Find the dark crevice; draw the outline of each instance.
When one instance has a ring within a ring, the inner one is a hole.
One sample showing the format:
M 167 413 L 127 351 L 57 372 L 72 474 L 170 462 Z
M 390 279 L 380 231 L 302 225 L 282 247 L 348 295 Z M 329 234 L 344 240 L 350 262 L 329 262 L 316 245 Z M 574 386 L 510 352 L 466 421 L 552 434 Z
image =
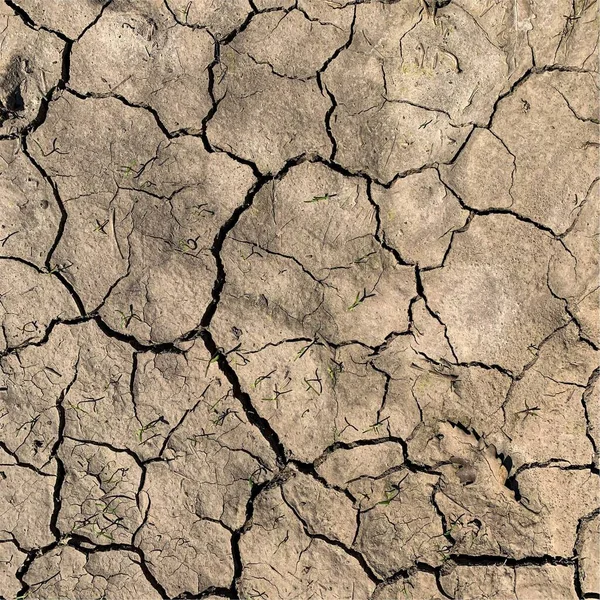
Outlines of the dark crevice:
M 79 41 L 85 34 L 85 33 L 96 25 L 103 15 L 106 9 L 112 4 L 114 0 L 95 0 L 98 1 L 103 2 L 103 5 L 97 16 L 85 27 L 75 41 Z
M 186 340 L 193 339 L 201 328 L 209 327 L 217 308 L 226 280 L 226 274 L 221 255 L 222 249 L 226 239 L 229 234 L 238 222 L 243 213 L 247 211 L 251 206 L 256 196 L 270 179 L 267 177 L 260 177 L 255 183 L 249 191 L 243 203 L 235 209 L 230 217 L 219 230 L 214 239 L 211 251 L 217 267 L 217 276 L 214 283 L 212 293 L 212 299 L 200 321 L 199 328 L 184 337 L 184 341 Z
M 223 246 L 229 234 L 237 224 L 243 213 L 251 207 L 255 197 L 267 183 L 280 180 L 290 169 L 304 161 L 306 157 L 300 156 L 289 160 L 279 173 L 273 176 L 260 176 L 247 194 L 243 203 L 235 209 L 229 219 L 224 223 L 215 236 L 211 249 L 217 268 L 217 274 L 212 292 L 212 299 L 200 321 L 197 327 L 181 337 L 181 341 L 189 341 L 198 337 L 204 329 L 208 328 L 216 311 L 226 280 L 226 272 L 221 256 Z
M 587 383 L 586 388 L 581 397 L 581 401 L 584 411 L 584 415 L 586 422 L 586 435 L 592 447 L 594 454 L 594 458 L 597 463 L 598 457 L 599 450 L 591 430 L 592 428 L 587 401 L 588 401 L 588 397 L 591 397 L 594 387 L 600 377 L 600 367 L 598 367 L 592 373 Z
M 493 364 L 488 364 L 476 361 L 464 362 L 457 361 L 456 363 L 448 363 L 455 367 L 472 368 L 480 368 L 486 370 L 493 370 L 507 377 L 513 381 L 520 379 L 522 375 L 521 376 L 517 376 L 500 365 L 492 363 Z M 415 350 L 415 352 L 431 363 L 437 366 L 444 367 L 447 365 L 428 356 L 422 352 Z
M 335 491 L 344 495 L 351 503 L 355 503 L 356 499 L 347 489 L 330 484 L 327 480 L 318 473 L 314 463 L 308 463 L 293 459 L 287 463 L 292 465 L 300 472 L 311 477 L 320 483 L 324 487 Z
M 225 599 L 231 599 L 238 600 L 239 598 L 235 591 L 228 588 L 214 587 L 209 587 L 199 594 L 191 594 L 186 592 L 176 596 L 172 600 L 202 600 L 208 598 L 212 598 L 215 596 Z
M 279 477 L 264 482 L 260 484 L 253 484 L 251 491 L 250 496 L 246 504 L 245 521 L 242 527 L 233 532 L 231 539 L 231 547 L 234 566 L 234 575 L 231 587 L 227 592 L 226 598 L 237 598 L 237 588 L 243 573 L 243 565 L 240 548 L 240 540 L 242 535 L 251 527 L 256 500 L 261 493 L 277 485 Z M 224 595 L 224 592 L 220 592 Z
M 201 136 L 206 152 L 215 152 L 208 138 L 207 132 L 208 124 L 215 115 L 220 102 L 224 99 L 225 95 L 218 99 L 215 97 L 215 68 L 220 62 L 220 42 L 213 37 L 214 43 L 214 54 L 213 61 L 207 66 L 208 80 L 208 91 L 211 102 L 211 108 L 202 120 L 201 131 Z
M 327 134 L 332 146 L 332 150 L 330 156 L 330 160 L 334 161 L 337 151 L 337 142 L 331 128 L 331 123 L 338 104 L 334 95 L 327 87 L 323 81 L 323 75 L 330 64 L 345 50 L 352 44 L 354 37 L 357 14 L 356 6 L 354 6 L 353 18 L 350 27 L 350 33 L 348 39 L 345 44 L 338 48 L 325 62 L 317 72 L 317 84 L 322 94 L 326 94 L 331 102 L 331 106 L 327 111 L 325 117 L 325 127 Z
M 61 318 L 54 319 L 50 322 L 45 331 L 43 336 L 38 341 L 29 341 L 14 347 L 10 347 L 5 350 L 0 352 L 0 358 L 18 351 L 30 346 L 37 347 L 42 346 L 47 343 L 53 330 L 59 325 L 68 325 L 66 326 L 77 325 L 89 321 L 92 317 L 88 316 L 71 319 L 59 319 Z
M 445 514 L 442 510 L 437 501 L 436 495 L 440 489 L 441 480 L 438 480 L 432 490 L 430 501 L 435 510 L 436 513 L 441 522 L 442 528 L 442 534 L 448 542 L 448 546 L 442 549 L 445 551 L 450 550 L 456 543 L 456 539 L 451 535 L 452 527 L 449 526 L 447 518 Z
M 220 369 L 230 384 L 235 398 L 241 403 L 249 422 L 257 428 L 270 445 L 276 456 L 280 466 L 284 466 L 288 458 L 288 454 L 275 431 L 271 426 L 267 419 L 259 415 L 253 405 L 250 396 L 243 389 L 236 373 L 227 360 L 226 356 L 222 352 L 217 346 L 208 330 L 204 329 L 199 332 L 199 336 L 204 343 L 211 357 L 217 357 L 217 362 Z
M 504 483 L 504 486 L 511 491 L 514 495 L 514 497 L 517 502 L 521 502 L 522 496 L 520 492 L 518 482 L 515 475 L 507 477 Z
M 552 565 L 573 566 L 576 560 L 572 557 L 551 556 L 546 554 L 538 556 L 530 556 L 518 559 L 500 555 L 480 555 L 450 554 L 450 560 L 454 563 L 460 566 L 502 566 L 513 567 L 536 566 Z
M 96 314 L 89 315 L 105 335 L 112 338 L 129 345 L 135 350 L 139 352 L 152 352 L 156 354 L 166 353 L 185 354 L 185 352 L 173 343 L 169 342 L 150 344 L 144 344 L 132 335 L 127 334 L 114 330 L 108 325 L 103 320 L 100 316 Z
M 29 462 L 23 461 L 19 458 L 17 453 L 12 451 L 3 441 L 0 441 L 0 450 L 3 451 L 16 461 L 14 466 L 25 468 L 31 471 L 40 476 L 47 477 L 55 477 L 51 473 L 47 473 Z
M 77 381 L 80 356 L 78 356 L 74 370 L 74 376 L 67 386 L 61 393 L 57 400 L 56 407 L 59 416 L 59 420 L 57 434 L 57 439 L 50 452 L 50 460 L 54 459 L 56 463 L 56 478 L 53 495 L 54 509 L 50 521 L 49 527 L 57 542 L 62 538 L 62 534 L 58 526 L 58 520 L 62 505 L 62 488 L 66 473 L 65 467 L 62 459 L 58 456 L 58 452 L 65 439 L 66 417 L 66 413 L 63 404 L 64 399 L 73 385 Z
M 396 443 L 401 446 L 403 453 L 404 461 L 402 466 L 412 473 L 425 473 L 433 475 L 442 475 L 435 467 L 413 461 L 409 456 L 407 443 L 404 439 L 397 436 L 389 435 L 385 437 L 358 440 L 353 442 L 346 442 L 338 441 L 326 448 L 320 456 L 314 462 L 314 464 L 320 464 L 332 453 L 339 449 L 347 450 L 359 447 L 372 446 L 384 443 Z
M 119 94 L 113 92 L 105 93 L 98 93 L 86 92 L 84 93 L 67 86 L 66 91 L 81 100 L 98 99 L 114 99 L 131 108 L 140 109 L 144 110 L 150 113 L 154 119 L 158 127 L 167 139 L 173 139 L 178 136 L 171 133 L 167 127 L 163 123 L 157 111 L 152 107 L 148 105 L 140 103 L 135 103 L 130 101 L 125 97 Z
M 37 30 L 40 28 L 36 25 L 27 12 L 12 0 L 4 0 L 4 3 L 14 11 L 17 16 L 21 18 L 21 19 L 26 25 L 32 29 Z

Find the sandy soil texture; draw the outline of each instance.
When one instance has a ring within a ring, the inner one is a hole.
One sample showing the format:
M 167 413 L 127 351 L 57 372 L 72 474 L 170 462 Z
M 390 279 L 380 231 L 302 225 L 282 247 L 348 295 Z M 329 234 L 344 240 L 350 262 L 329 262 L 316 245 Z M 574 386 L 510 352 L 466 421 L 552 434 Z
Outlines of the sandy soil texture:
M 600 366 L 598 2 L 594 0 L 0 0 L 0 600 L 571 600 L 600 598 Z

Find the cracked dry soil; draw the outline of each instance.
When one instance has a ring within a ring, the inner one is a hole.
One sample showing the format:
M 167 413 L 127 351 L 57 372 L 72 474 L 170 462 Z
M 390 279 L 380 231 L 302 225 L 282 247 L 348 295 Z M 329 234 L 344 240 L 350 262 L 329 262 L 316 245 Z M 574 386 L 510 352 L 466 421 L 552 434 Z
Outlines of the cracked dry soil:
M 322 600 L 567 600 L 600 598 L 598 164 L 598 21 L 596 0 L 152 0 L 1 0 L 0 7 L 0 595 L 3 600 L 153 600 L 157 599 Z

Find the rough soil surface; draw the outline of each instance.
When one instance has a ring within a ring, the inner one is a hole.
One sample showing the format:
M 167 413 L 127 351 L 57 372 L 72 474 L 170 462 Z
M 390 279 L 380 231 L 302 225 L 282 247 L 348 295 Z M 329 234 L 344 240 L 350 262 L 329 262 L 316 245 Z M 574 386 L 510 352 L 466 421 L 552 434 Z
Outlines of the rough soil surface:
M 18 600 L 571 600 L 600 598 L 600 362 L 598 9 L 596 0 L 56 0 L 0 0 L 0 599 Z

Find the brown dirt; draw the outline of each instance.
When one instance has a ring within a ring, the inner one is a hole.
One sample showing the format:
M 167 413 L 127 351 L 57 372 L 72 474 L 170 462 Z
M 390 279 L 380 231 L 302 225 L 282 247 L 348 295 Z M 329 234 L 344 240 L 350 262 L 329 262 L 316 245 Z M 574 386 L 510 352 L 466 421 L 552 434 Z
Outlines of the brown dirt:
M 2 0 L 0 9 L 0 598 L 8 600 L 144 600 L 164 599 L 315 600 L 568 600 L 600 598 L 599 378 L 598 21 L 596 1 L 354 0 Z

